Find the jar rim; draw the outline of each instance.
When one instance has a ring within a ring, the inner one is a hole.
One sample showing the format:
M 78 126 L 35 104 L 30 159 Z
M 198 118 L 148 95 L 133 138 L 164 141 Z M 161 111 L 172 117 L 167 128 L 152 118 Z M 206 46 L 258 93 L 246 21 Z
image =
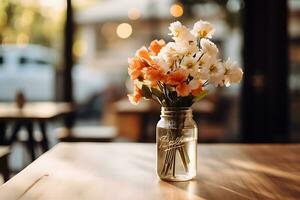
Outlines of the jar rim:
M 161 110 L 162 115 L 164 112 L 164 114 L 179 113 L 177 114 L 182 113 L 191 113 L 192 111 L 191 107 L 162 107 Z
M 161 107 L 161 110 L 164 111 L 180 111 L 191 110 L 191 107 Z
M 179 116 L 192 117 L 192 111 L 191 107 L 162 107 L 161 110 L 161 117 L 170 117 Z

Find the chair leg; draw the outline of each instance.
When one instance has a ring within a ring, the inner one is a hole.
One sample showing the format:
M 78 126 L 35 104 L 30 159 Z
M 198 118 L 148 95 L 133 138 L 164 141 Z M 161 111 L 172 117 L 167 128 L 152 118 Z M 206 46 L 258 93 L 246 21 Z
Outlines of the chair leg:
M 5 182 L 9 180 L 9 174 L 8 159 L 8 155 L 3 156 L 0 160 L 0 169 L 4 179 L 4 183 Z
M 6 123 L 5 122 L 1 122 L 0 120 L 0 145 L 6 145 Z
M 27 122 L 26 121 L 25 126 L 27 130 L 28 135 L 28 139 L 27 143 L 28 149 L 30 152 L 31 158 L 33 162 L 35 159 L 35 142 L 33 134 L 33 123 L 31 122 Z
M 14 144 L 12 143 L 15 142 L 17 138 L 17 135 L 23 124 L 22 122 L 16 122 L 13 127 L 12 130 L 12 134 L 9 140 L 8 139 L 8 144 L 10 145 Z
M 44 121 L 40 121 L 39 124 L 42 136 L 42 140 L 41 143 L 43 152 L 47 152 L 45 151 L 49 150 L 49 145 L 46 129 L 46 122 Z

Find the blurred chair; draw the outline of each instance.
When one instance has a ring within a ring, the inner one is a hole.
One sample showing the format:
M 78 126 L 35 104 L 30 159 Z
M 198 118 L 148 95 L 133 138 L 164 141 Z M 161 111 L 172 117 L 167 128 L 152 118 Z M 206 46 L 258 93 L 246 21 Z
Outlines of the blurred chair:
M 8 162 L 8 158 L 10 151 L 8 146 L 0 146 L 0 172 L 2 175 L 5 183 L 8 179 L 9 181 L 9 171 Z
M 58 137 L 59 141 L 64 142 L 112 142 L 117 136 L 117 130 L 115 127 L 111 126 L 88 126 L 84 127 L 75 127 L 71 129 L 67 128 L 57 128 L 55 131 Z
M 37 130 L 34 130 L 33 133 L 32 137 L 34 142 L 34 151 L 36 155 L 43 153 L 41 152 L 45 152 L 42 147 L 43 143 L 43 137 L 41 132 Z M 22 144 L 28 152 L 30 155 L 31 151 L 30 148 L 28 146 L 28 142 L 30 139 L 28 133 L 24 130 L 20 130 L 18 134 L 16 142 L 18 142 Z
M 34 128 L 34 122 L 25 120 L 25 121 L 16 121 L 12 128 L 12 134 L 10 138 L 8 140 L 8 144 L 11 145 L 15 142 L 21 142 L 25 147 L 28 151 L 31 157 L 31 159 L 33 162 L 36 158 L 36 147 L 41 147 L 42 151 L 45 152 L 49 149 L 49 146 L 47 137 L 46 132 L 45 123 L 40 121 L 39 123 L 40 127 L 40 131 L 35 131 Z

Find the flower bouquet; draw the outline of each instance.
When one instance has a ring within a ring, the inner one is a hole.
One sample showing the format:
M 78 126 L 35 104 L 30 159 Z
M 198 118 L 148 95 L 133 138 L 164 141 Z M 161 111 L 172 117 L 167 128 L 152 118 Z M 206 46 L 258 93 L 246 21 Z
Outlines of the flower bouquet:
M 229 86 L 233 83 L 239 83 L 243 76 L 243 72 L 236 62 L 229 59 L 223 61 L 218 57 L 219 51 L 216 45 L 210 40 L 215 32 L 214 28 L 209 22 L 200 20 L 194 24 L 193 29 L 190 30 L 178 21 L 170 24 L 170 35 L 174 41 L 166 43 L 164 40 L 153 40 L 148 48 L 142 47 L 136 51 L 136 55 L 128 60 L 129 65 L 128 70 L 130 77 L 134 84 L 133 94 L 128 95 L 130 101 L 134 104 L 138 104 L 142 98 L 156 101 L 162 105 L 162 116 L 170 115 L 170 111 L 174 119 L 172 122 L 168 122 L 168 128 L 165 128 L 162 134 L 157 134 L 157 141 L 164 144 L 158 144 L 158 151 L 163 147 L 164 154 L 161 165 L 160 177 L 171 176 L 176 178 L 176 167 L 180 172 L 180 167 L 175 161 L 177 157 L 182 163 L 182 170 L 188 172 L 191 159 L 188 154 L 189 150 L 187 148 L 189 139 L 185 139 L 188 133 L 184 133 L 187 116 L 187 110 L 196 102 L 200 100 L 208 94 L 207 85 L 220 86 Z M 197 128 L 193 137 L 197 139 Z

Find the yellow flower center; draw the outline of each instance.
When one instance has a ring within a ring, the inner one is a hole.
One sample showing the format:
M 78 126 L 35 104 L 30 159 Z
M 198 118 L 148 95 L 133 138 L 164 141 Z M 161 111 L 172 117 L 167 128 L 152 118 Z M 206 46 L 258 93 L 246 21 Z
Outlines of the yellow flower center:
M 193 63 L 192 62 L 188 62 L 190 63 L 186 63 L 188 64 L 186 65 L 188 69 L 192 68 L 193 67 Z
M 214 65 L 211 65 L 209 69 L 211 73 L 216 73 L 217 72 L 217 68 L 216 65 L 212 64 Z
M 206 37 L 207 33 L 207 31 L 206 30 L 202 30 L 201 32 L 200 30 L 200 36 L 202 37 Z
M 179 36 L 181 32 L 181 30 L 179 29 L 175 29 L 174 32 L 174 37 L 179 37 Z

